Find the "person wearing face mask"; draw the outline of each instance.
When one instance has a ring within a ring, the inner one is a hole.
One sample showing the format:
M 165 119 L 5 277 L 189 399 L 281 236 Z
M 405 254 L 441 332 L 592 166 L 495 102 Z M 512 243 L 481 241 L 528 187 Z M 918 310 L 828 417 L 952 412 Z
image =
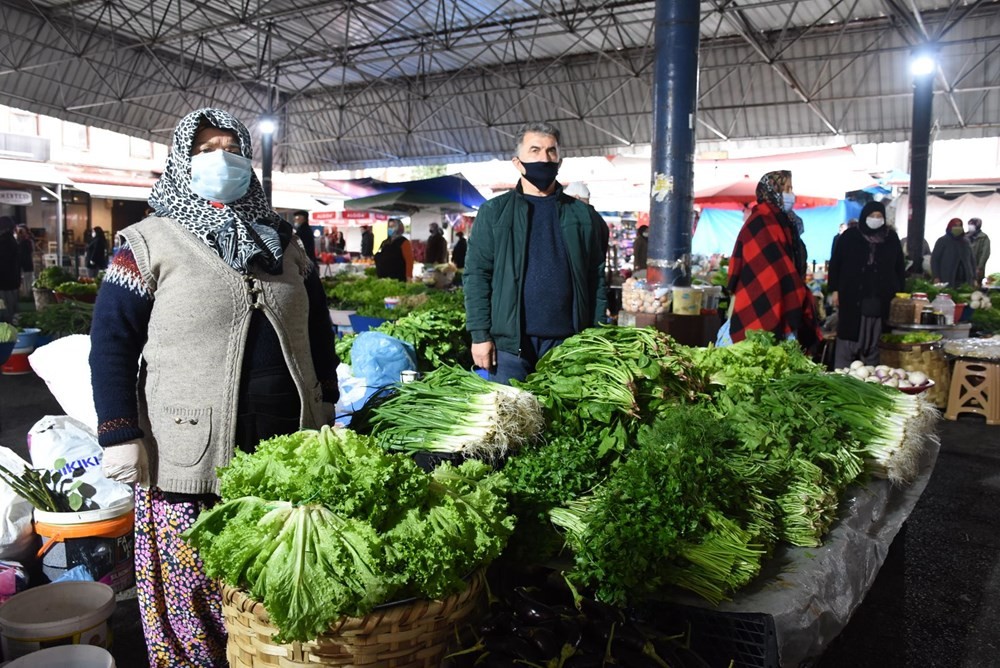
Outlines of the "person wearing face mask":
M 228 665 L 219 589 L 206 575 L 198 554 L 179 537 L 205 508 L 219 501 L 216 469 L 229 463 L 237 449 L 252 453 L 260 440 L 330 423 L 338 395 L 334 341 L 321 282 L 293 228 L 272 210 L 252 169 L 250 134 L 243 124 L 222 109 L 200 109 L 179 120 L 167 164 L 148 198 L 154 214 L 120 231 L 120 247 L 108 269 L 95 305 L 90 364 L 105 476 L 135 485 L 135 559 L 137 594 L 151 668 L 223 668 Z
M 980 218 L 970 218 L 968 222 L 968 230 L 966 236 L 972 247 L 973 257 L 976 273 L 976 278 L 975 287 L 981 285 L 985 275 L 986 265 L 991 254 L 989 237 L 982 230 L 982 222 Z
M 729 263 L 728 288 L 731 296 L 730 316 L 720 331 L 719 344 L 744 340 L 748 330 L 765 330 L 773 333 L 778 339 L 795 338 L 807 350 L 823 337 L 817 323 L 816 302 L 804 279 L 806 272 L 806 250 L 801 238 L 802 222 L 792 211 L 795 201 L 791 171 L 776 171 L 765 174 L 756 187 L 756 201 L 737 238 Z
M 964 285 L 971 285 L 976 281 L 975 265 L 971 242 L 966 238 L 962 219 L 953 218 L 948 221 L 945 234 L 936 241 L 931 256 L 931 272 L 935 283 L 945 283 L 954 288 Z
M 471 335 L 473 361 L 478 367 L 488 370 L 490 379 L 502 383 L 524 378 L 533 371 L 538 359 L 566 338 L 606 319 L 605 257 L 609 236 L 608 226 L 592 206 L 565 193 L 556 178 L 561 161 L 558 129 L 547 123 L 527 123 L 520 128 L 515 140 L 515 157 L 511 160 L 521 177 L 515 189 L 490 200 L 479 209 L 469 240 L 463 279 L 467 326 Z
M 393 218 L 388 221 L 387 228 L 387 238 L 383 241 L 374 257 L 376 269 L 376 275 L 380 278 L 392 278 L 404 282 L 409 282 L 412 276 L 414 259 L 411 242 L 404 236 L 404 228 L 402 222 L 398 219 Z
M 882 203 L 873 201 L 863 205 L 858 225 L 849 228 L 842 233 L 830 261 L 828 280 L 832 304 L 838 311 L 836 348 L 834 355 L 834 368 L 845 368 L 858 358 L 867 365 L 877 365 L 879 358 L 878 341 L 888 321 L 891 299 L 905 287 L 905 261 L 897 233 L 887 225 L 886 210 Z

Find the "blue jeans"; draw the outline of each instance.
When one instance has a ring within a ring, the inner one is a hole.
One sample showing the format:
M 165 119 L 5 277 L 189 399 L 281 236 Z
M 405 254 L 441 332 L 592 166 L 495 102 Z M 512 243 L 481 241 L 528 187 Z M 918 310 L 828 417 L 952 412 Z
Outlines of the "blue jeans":
M 522 381 L 534 371 L 538 360 L 553 348 L 562 343 L 565 339 L 550 339 L 527 336 L 523 340 L 521 355 L 516 355 L 497 349 L 497 366 L 495 370 L 490 372 L 488 379 L 493 382 L 509 385 L 511 379 Z

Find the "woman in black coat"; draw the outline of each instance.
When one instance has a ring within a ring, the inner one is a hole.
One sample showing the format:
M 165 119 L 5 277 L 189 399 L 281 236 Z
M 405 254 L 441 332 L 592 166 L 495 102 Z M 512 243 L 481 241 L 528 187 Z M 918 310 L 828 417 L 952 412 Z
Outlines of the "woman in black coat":
M 895 294 L 904 288 L 905 264 L 901 245 L 895 231 L 887 226 L 884 205 L 879 202 L 870 202 L 863 207 L 857 227 L 850 227 L 840 235 L 830 262 L 828 282 L 833 304 L 838 311 L 837 340 L 834 363 L 836 368 L 848 367 L 853 360 L 858 359 L 869 365 L 878 365 L 878 342 L 889 316 L 890 304 Z

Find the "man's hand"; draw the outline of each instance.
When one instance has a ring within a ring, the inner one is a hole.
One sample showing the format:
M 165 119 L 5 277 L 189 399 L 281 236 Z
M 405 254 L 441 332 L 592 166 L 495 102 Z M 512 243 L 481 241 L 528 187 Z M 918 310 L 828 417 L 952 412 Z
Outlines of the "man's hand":
M 474 364 L 479 367 L 491 371 L 495 370 L 497 362 L 496 348 L 493 341 L 487 341 L 480 343 L 473 343 L 471 347 L 471 351 Z
M 149 465 L 145 446 L 141 440 L 134 440 L 104 448 L 102 463 L 102 471 L 107 478 L 125 483 L 135 483 L 144 487 L 149 485 Z
M 839 308 L 839 295 L 838 291 L 833 291 L 830 295 L 831 300 L 831 304 L 833 307 L 835 309 Z

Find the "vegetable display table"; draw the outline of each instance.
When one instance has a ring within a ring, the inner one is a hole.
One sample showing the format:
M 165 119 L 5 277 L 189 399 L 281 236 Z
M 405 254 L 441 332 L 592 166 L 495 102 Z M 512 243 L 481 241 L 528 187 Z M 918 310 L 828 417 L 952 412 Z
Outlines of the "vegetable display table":
M 917 478 L 907 487 L 894 487 L 886 480 L 874 480 L 848 488 L 840 505 L 840 518 L 820 548 L 780 548 L 766 564 L 761 574 L 750 587 L 716 607 L 694 597 L 675 597 L 652 606 L 681 611 L 692 621 L 692 647 L 712 665 L 727 665 L 732 658 L 741 666 L 766 668 L 797 666 L 820 656 L 829 643 L 843 630 L 875 580 L 893 540 L 919 499 L 931 476 L 940 445 L 929 438 Z

